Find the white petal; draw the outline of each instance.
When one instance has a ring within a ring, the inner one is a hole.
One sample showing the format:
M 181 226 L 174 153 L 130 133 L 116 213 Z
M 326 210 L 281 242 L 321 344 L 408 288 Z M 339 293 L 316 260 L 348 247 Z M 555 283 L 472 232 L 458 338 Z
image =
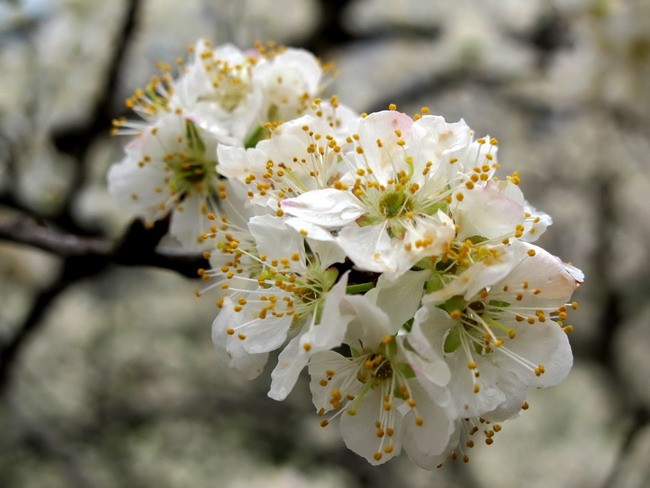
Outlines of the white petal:
M 282 200 L 281 207 L 284 212 L 311 223 L 327 228 L 335 228 L 344 226 L 353 222 L 365 213 L 365 211 L 356 197 L 349 192 L 328 188 L 324 189 L 309 191 L 296 197 Z
M 494 285 L 494 291 L 490 291 L 490 296 L 498 299 L 502 298 L 510 303 L 514 303 L 513 297 L 501 291 L 507 285 L 513 296 L 526 283 L 527 292 L 523 293 L 523 298 L 517 302 L 517 306 L 527 306 L 535 308 L 558 307 L 569 301 L 572 294 L 580 283 L 575 279 L 580 277 L 568 271 L 566 266 L 560 259 L 543 249 L 532 244 L 516 241 L 510 247 L 514 256 L 514 262 L 518 262 L 511 272 Z M 537 293 L 532 292 L 539 289 Z
M 295 253 L 304 260 L 304 240 L 300 234 L 286 224 L 286 222 L 279 218 L 271 215 L 262 215 L 251 217 L 248 223 L 248 227 L 257 244 L 258 255 L 262 256 L 265 255 L 269 261 L 274 260 L 279 260 L 283 258 L 290 259 Z
M 349 325 L 346 337 L 345 342 L 353 347 L 358 348 L 368 347 L 373 348 L 377 347 L 386 336 L 392 336 L 398 331 L 402 324 L 396 325 L 390 322 L 388 317 L 371 299 L 364 296 L 353 295 L 351 296 L 346 296 L 343 302 L 343 306 L 349 307 L 353 312 L 355 316 L 354 320 Z
M 371 290 L 366 294 L 367 298 L 373 300 L 388 316 L 391 323 L 400 326 L 413 317 L 419 306 L 423 291 L 424 284 L 430 274 L 430 271 L 408 271 L 395 281 L 390 281 L 383 275 L 380 276 L 376 287 Z
M 395 176 L 397 172 L 410 169 L 406 163 L 403 147 L 397 144 L 398 139 L 408 141 L 413 120 L 407 115 L 396 111 L 381 111 L 370 114 L 359 120 L 355 131 L 359 134 L 359 144 L 364 150 L 363 155 L 359 155 L 355 152 L 346 156 L 356 167 L 365 169 L 369 166 L 373 171 L 373 175 L 382 184 L 386 184 L 387 180 Z M 377 143 L 378 138 L 383 142 L 381 148 Z M 396 135 L 395 130 L 401 131 L 401 136 Z
M 401 434 L 402 420 L 401 415 L 394 406 L 390 413 L 394 419 L 393 425 L 394 433 L 391 437 L 385 436 L 381 439 L 377 437 L 377 429 L 375 422 L 379 420 L 379 412 L 386 414 L 382 409 L 383 399 L 379 388 L 369 390 L 359 403 L 356 411 L 356 415 L 352 416 L 346 412 L 341 415 L 340 426 L 343 439 L 348 448 L 363 457 L 372 465 L 378 465 L 384 463 L 401 452 Z M 382 448 L 390 444 L 394 447 L 391 453 L 386 453 Z M 381 460 L 376 460 L 374 456 L 377 451 L 383 451 Z
M 453 446 L 452 441 L 456 441 L 455 432 L 455 425 L 447 410 L 437 405 L 428 398 L 427 394 L 416 385 L 411 388 L 413 397 L 417 404 L 417 413 L 412 408 L 405 416 L 403 426 L 404 430 L 403 447 L 410 459 L 422 468 L 431 469 L 440 463 L 449 453 Z M 420 425 L 416 424 L 416 418 L 424 422 Z
M 521 240 L 528 242 L 535 242 L 546 230 L 553 222 L 551 216 L 543 212 L 537 210 L 526 202 L 524 209 L 526 213 L 531 215 L 529 216 L 524 223 L 524 231 Z
M 455 221 L 460 227 L 457 238 L 462 241 L 473 236 L 480 236 L 490 239 L 504 237 L 513 233 L 516 226 L 522 224 L 524 220 L 524 200 L 520 188 L 507 180 L 498 182 L 489 182 L 485 187 L 477 186 L 470 190 L 464 192 L 464 199 L 456 204 L 453 210 Z
M 202 233 L 209 231 L 211 224 L 207 217 L 208 209 L 205 196 L 196 192 L 192 192 L 186 196 L 181 204 L 177 205 L 172 214 L 169 233 L 179 241 L 183 248 L 193 250 L 204 250 L 210 247 L 212 243 L 203 241 L 200 237 Z
M 380 225 L 374 225 L 359 227 L 355 223 L 342 229 L 339 233 L 337 241 L 341 247 L 358 268 L 364 271 L 395 273 L 397 270 L 395 251 L 391 244 L 391 240 L 384 226 Z
M 141 167 L 137 164 L 141 156 L 138 152 L 136 156 L 127 156 L 119 163 L 113 165 L 110 169 L 107 176 L 109 192 L 122 208 L 127 209 L 134 215 L 140 216 L 152 221 L 167 214 L 167 210 L 161 211 L 161 205 L 165 208 L 169 208 L 165 202 L 171 200 L 171 193 L 168 186 L 165 182 L 166 174 L 161 165 L 149 164 Z M 163 192 L 156 192 L 159 187 Z
M 537 377 L 534 372 L 498 349 L 492 353 L 495 364 L 502 368 L 515 374 L 519 380 L 527 385 L 542 388 L 557 385 L 566 378 L 573 364 L 573 358 L 571 348 L 566 334 L 558 325 L 553 322 L 538 323 L 532 326 L 513 322 L 511 326 L 516 332 L 515 339 L 505 341 L 504 345 L 511 351 L 535 365 L 543 365 L 545 372 Z
M 243 333 L 246 337 L 242 342 L 244 350 L 252 354 L 267 352 L 274 350 L 281 346 L 286 339 L 291 323 L 291 316 L 276 317 L 269 314 L 263 319 L 259 318 L 255 318 L 243 324 L 238 328 L 238 332 Z M 233 336 L 231 340 L 236 341 L 241 340 Z
M 506 385 L 506 392 L 508 385 L 518 383 L 511 373 L 496 367 L 488 360 L 476 354 L 473 359 L 478 365 L 477 369 L 480 373 L 480 378 L 474 378 L 474 372 L 467 367 L 468 359 L 460 349 L 447 357 L 447 362 L 451 370 L 451 380 L 448 386 L 454 402 L 455 410 L 454 415 L 461 418 L 470 417 L 479 417 L 494 410 L 509 399 L 501 385 Z M 475 394 L 473 378 L 479 386 L 479 391 Z
M 333 406 L 330 402 L 331 398 L 331 390 L 336 389 L 342 392 L 347 392 L 343 389 L 343 385 L 348 383 L 353 384 L 360 388 L 362 385 L 356 378 L 356 372 L 352 379 L 345 373 L 350 371 L 350 360 L 332 350 L 315 354 L 310 362 L 308 370 L 311 377 L 310 386 L 313 403 L 317 410 L 325 412 L 332 410 Z M 321 380 L 329 375 L 326 373 L 332 371 L 336 372 L 327 383 L 323 384 Z
M 436 215 L 425 218 L 417 217 L 414 220 L 414 225 L 407 229 L 403 239 L 402 240 L 394 239 L 391 244 L 396 247 L 396 253 L 399 257 L 399 263 L 397 267 L 397 274 L 401 273 L 410 268 L 423 258 L 430 256 L 439 255 L 448 249 L 450 244 L 456 235 L 454 223 L 447 215 L 439 210 Z M 418 245 L 423 241 L 428 241 L 429 245 L 423 246 Z
M 345 293 L 347 282 L 347 272 L 336 285 L 329 291 L 323 308 L 321 322 L 313 326 L 291 341 L 279 356 L 278 364 L 272 373 L 272 383 L 268 396 L 276 400 L 283 400 L 292 390 L 302 369 L 306 366 L 313 355 L 329 350 L 341 345 L 348 323 L 353 319 L 351 315 L 342 316 L 340 312 L 341 308 L 340 303 Z
M 271 375 L 272 381 L 268 396 L 274 400 L 281 401 L 285 399 L 292 390 L 302 369 L 308 364 L 309 357 L 304 351 L 300 344 L 301 336 L 295 336 L 289 343 L 280 354 L 278 358 L 278 363 Z
M 258 376 L 262 371 L 268 359 L 268 353 L 254 354 L 250 354 L 244 350 L 242 341 L 232 341 L 230 336 L 225 333 L 226 329 L 234 318 L 235 312 L 230 308 L 223 308 L 213 323 L 212 330 L 212 339 L 219 357 L 232 369 L 241 372 L 246 378 L 250 380 Z

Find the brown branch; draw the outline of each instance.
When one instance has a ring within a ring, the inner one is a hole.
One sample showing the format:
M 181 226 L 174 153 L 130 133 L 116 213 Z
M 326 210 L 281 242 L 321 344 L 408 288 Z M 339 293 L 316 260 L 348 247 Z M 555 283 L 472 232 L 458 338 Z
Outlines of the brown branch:
M 111 265 L 151 266 L 173 270 L 186 276 L 196 277 L 198 269 L 208 265 L 202 255 L 162 251 L 156 250 L 159 240 L 167 233 L 168 221 L 160 221 L 152 229 L 147 229 L 138 220 L 132 224 L 122 241 L 115 244 L 104 238 L 87 238 L 61 232 L 47 226 L 39 224 L 27 216 L 0 217 L 0 238 L 11 242 L 32 246 L 52 253 L 64 258 L 63 269 L 59 278 L 48 288 L 38 294 L 30 313 L 14 335 L 0 347 L 0 394 L 6 389 L 11 377 L 11 371 L 20 353 L 30 338 L 43 322 L 43 318 L 50 304 L 71 285 L 82 279 L 94 276 Z
M 72 234 L 62 233 L 50 228 L 39 225 L 29 217 L 21 216 L 0 217 L 0 239 L 28 245 L 64 257 L 89 255 L 108 256 L 112 251 L 112 245 L 108 240 L 100 238 L 94 238 L 80 237 Z

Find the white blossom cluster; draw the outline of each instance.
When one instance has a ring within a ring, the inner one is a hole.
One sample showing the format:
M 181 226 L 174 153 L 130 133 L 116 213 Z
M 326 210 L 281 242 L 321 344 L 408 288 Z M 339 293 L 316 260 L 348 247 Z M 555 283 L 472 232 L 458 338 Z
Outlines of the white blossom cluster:
M 268 396 L 280 401 L 288 397 L 305 366 L 311 377 L 311 394 L 323 427 L 337 420 L 345 444 L 372 464 L 382 464 L 403 450 L 420 467 L 433 468 L 450 456 L 467 458 L 478 437 L 490 445 L 502 422 L 525 408 L 528 389 L 554 386 L 565 378 L 573 364 L 566 321 L 572 293 L 583 280 L 582 273 L 533 243 L 551 223 L 551 218 L 528 204 L 519 188 L 519 174 L 497 178 L 497 139 L 475 137 L 464 121 L 449 123 L 425 109 L 411 117 L 395 109 L 357 116 L 334 97 L 326 102 L 318 98 L 325 78 L 322 65 L 304 50 L 264 48 L 243 52 L 229 45 L 213 49 L 200 40 L 190 61 L 174 79 L 170 69 L 127 102 L 143 117 L 144 122 L 117 121 L 117 131 L 137 134 L 126 148 L 126 157 L 109 171 L 109 190 L 124 206 L 150 223 L 171 214 L 170 232 L 184 247 L 203 250 L 212 268 L 198 271 L 208 286 L 197 294 L 216 291 L 218 311 L 211 333 L 218 355 L 232 368 L 252 380 L 262 372 L 272 351 L 281 349 Z

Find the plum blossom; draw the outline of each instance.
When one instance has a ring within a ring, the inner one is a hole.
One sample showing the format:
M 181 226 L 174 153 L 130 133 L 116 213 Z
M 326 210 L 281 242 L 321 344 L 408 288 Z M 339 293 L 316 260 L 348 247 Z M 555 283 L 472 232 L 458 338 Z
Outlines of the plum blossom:
M 170 233 L 187 248 L 201 247 L 201 234 L 209 228 L 207 215 L 218 211 L 217 203 L 219 186 L 216 170 L 216 142 L 210 138 L 190 120 L 175 112 L 163 115 L 155 124 L 138 135 L 126 148 L 126 155 L 122 161 L 112 166 L 108 174 L 109 190 L 118 203 L 144 219 L 146 224 L 150 225 L 171 213 Z
M 338 230 L 338 242 L 355 264 L 365 270 L 384 273 L 395 278 L 424 258 L 443 254 L 455 236 L 454 224 L 447 211 L 454 190 L 467 179 L 460 164 L 453 164 L 468 153 L 472 136 L 464 121 L 449 125 L 441 117 L 425 116 L 415 121 L 404 114 L 392 110 L 372 114 L 360 119 L 348 141 L 353 147 L 342 156 L 348 170 L 333 187 L 307 193 L 281 201 L 282 211 L 311 223 Z
M 341 314 L 338 303 L 345 293 L 346 279 L 337 280 L 339 272 L 330 267 L 328 243 L 312 242 L 313 252 L 307 254 L 303 236 L 281 220 L 271 215 L 251 217 L 248 224 L 249 234 L 242 242 L 227 231 L 221 243 L 224 254 L 231 257 L 231 261 L 219 260 L 220 267 L 202 272 L 203 276 L 217 280 L 212 286 L 218 286 L 226 295 L 216 301 L 220 311 L 213 323 L 212 335 L 214 343 L 227 364 L 251 378 L 260 373 L 259 366 L 265 365 L 268 352 L 281 347 L 290 333 L 304 328 L 301 346 L 306 354 L 314 344 L 314 353 L 323 347 L 332 348 L 340 345 L 339 335 L 334 329 L 345 326 L 345 319 Z M 283 382 L 284 396 L 290 391 L 301 368 L 295 369 L 298 361 L 303 361 L 304 355 L 290 360 L 282 358 L 278 375 L 284 369 L 292 369 L 293 380 L 287 379 Z M 283 242 L 278 246 L 277 234 L 283 235 Z M 323 249 L 324 260 L 320 259 L 319 249 Z
M 334 419 L 340 417 L 340 430 L 347 447 L 365 458 L 373 465 L 382 464 L 400 453 L 403 447 L 413 460 L 424 467 L 431 467 L 448 453 L 449 440 L 455 430 L 454 422 L 447 409 L 449 401 L 445 386 L 449 379 L 449 371 L 441 357 L 430 354 L 426 361 L 413 359 L 417 354 L 409 350 L 404 338 L 396 335 L 403 325 L 385 312 L 376 302 L 384 290 L 362 296 L 350 296 L 342 301 L 342 306 L 352 314 L 346 341 L 352 352 L 351 357 L 345 357 L 333 351 L 322 352 L 312 357 L 309 368 L 314 405 L 321 416 L 333 411 L 329 418 L 323 418 L 321 426 L 326 427 Z M 416 298 L 405 304 L 405 315 L 413 315 L 413 305 L 417 305 L 425 275 L 421 272 L 405 278 L 403 284 Z
M 568 375 L 573 359 L 568 337 L 568 312 L 578 306 L 570 297 L 585 278 L 581 271 L 533 244 L 552 223 L 552 218 L 525 200 L 518 171 L 499 178 L 498 139 L 488 136 L 478 139 L 463 120 L 452 124 L 424 109 L 412 117 L 391 109 L 359 116 L 334 97 L 318 99 L 327 77 L 326 68 L 308 51 L 268 45 L 245 51 L 229 44 L 213 47 L 202 39 L 190 51 L 190 59 L 175 76 L 171 67 L 161 65 L 162 74 L 126 102 L 143 120 L 116 120 L 115 132 L 133 135 L 122 160 L 108 171 L 109 191 L 124 208 L 149 224 L 170 217 L 170 233 L 184 248 L 201 253 L 210 265 L 198 270 L 202 285 L 195 295 L 213 298 L 217 309 L 211 328 L 216 354 L 230 369 L 251 380 L 262 373 L 273 350 L 279 359 L 270 375 L 269 397 L 281 401 L 292 393 L 304 368 L 308 369 L 312 398 L 323 427 L 337 423 L 346 447 L 377 466 L 405 452 L 420 468 L 431 469 L 450 459 L 470 460 L 467 451 L 481 434 L 489 446 L 502 423 L 525 409 L 528 389 L 555 386 Z
M 270 49 L 261 45 L 257 49 L 243 51 L 229 44 L 212 49 L 207 41 L 201 39 L 191 50 L 192 58 L 175 78 L 169 65 L 160 64 L 162 75 L 153 77 L 145 89 L 139 89 L 125 103 L 144 120 L 136 121 L 121 119 L 115 121 L 114 133 L 136 136 L 127 147 L 124 159 L 112 167 L 108 175 L 109 189 L 120 205 L 135 216 L 143 218 L 148 225 L 171 214 L 170 233 L 187 249 L 206 249 L 202 235 L 210 228 L 206 215 L 220 213 L 219 196 L 223 179 L 229 174 L 227 162 L 222 173 L 217 154 L 217 145 L 224 144 L 239 148 L 252 147 L 267 136 L 273 126 L 308 113 L 315 113 L 334 128 L 341 124 L 338 112 L 350 117 L 352 111 L 339 105 L 335 97 L 328 104 L 315 99 L 325 80 L 324 72 L 316 57 L 304 50 L 279 48 Z
M 473 280 L 465 281 L 462 276 L 472 272 L 472 268 L 461 274 L 445 287 L 424 297 L 424 307 L 415 313 L 413 343 L 425 351 L 429 347 L 443 354 L 453 374 L 449 387 L 454 402 L 456 417 L 483 417 L 501 420 L 514 414 L 521 408 L 528 387 L 541 388 L 556 385 L 566 377 L 572 364 L 571 350 L 562 325 L 572 304 L 567 303 L 579 283 L 561 261 L 539 247 L 518 241 L 507 249 L 512 258 L 497 273 L 480 268 L 473 278 L 484 286 L 479 290 L 471 286 Z M 488 274 L 489 279 L 481 279 L 480 274 Z

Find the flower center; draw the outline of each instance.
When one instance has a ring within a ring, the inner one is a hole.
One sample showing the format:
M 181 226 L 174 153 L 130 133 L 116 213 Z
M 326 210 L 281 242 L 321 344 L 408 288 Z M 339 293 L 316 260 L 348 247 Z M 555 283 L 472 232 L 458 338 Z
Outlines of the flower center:
M 385 194 L 381 199 L 379 203 L 379 209 L 383 216 L 387 218 L 394 218 L 404 214 L 404 213 L 412 211 L 414 207 L 413 203 L 404 191 L 393 191 Z
M 193 189 L 204 191 L 204 182 L 212 180 L 217 177 L 216 166 L 217 162 L 206 157 L 206 147 L 195 125 L 190 121 L 186 121 L 186 128 L 187 146 L 184 150 L 167 153 L 164 159 L 167 166 L 171 171 L 172 175 L 168 182 L 170 189 L 174 192 L 183 194 Z

